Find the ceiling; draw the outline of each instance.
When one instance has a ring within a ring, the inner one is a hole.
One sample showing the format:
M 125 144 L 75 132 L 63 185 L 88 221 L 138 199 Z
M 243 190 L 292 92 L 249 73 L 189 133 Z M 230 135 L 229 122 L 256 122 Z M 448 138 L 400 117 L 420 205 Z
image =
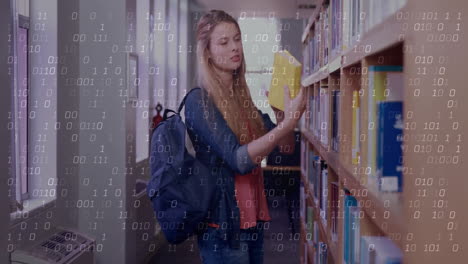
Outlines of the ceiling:
M 309 18 L 313 10 L 309 8 L 310 9 L 299 8 L 299 6 L 312 5 L 318 0 L 196 0 L 201 8 L 205 10 L 220 9 L 229 13 L 235 17 L 240 17 L 241 15 L 248 17 L 264 17 L 273 16 L 276 18 Z

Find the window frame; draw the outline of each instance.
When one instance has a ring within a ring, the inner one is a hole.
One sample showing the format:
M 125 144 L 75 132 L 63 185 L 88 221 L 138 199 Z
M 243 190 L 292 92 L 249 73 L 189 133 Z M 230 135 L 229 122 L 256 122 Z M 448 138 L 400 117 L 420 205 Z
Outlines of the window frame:
M 26 31 L 26 77 L 27 81 L 26 86 L 26 109 L 25 107 L 26 115 L 26 140 L 25 144 L 26 152 L 25 156 L 26 172 L 26 185 L 25 183 L 26 189 L 25 193 L 22 190 L 23 180 L 21 176 L 21 171 L 16 172 L 17 183 L 18 181 L 18 174 L 20 174 L 19 179 L 20 177 L 21 202 L 30 199 L 29 190 L 30 189 L 29 182 L 29 174 L 28 172 L 30 167 L 29 150 L 30 123 L 29 121 L 30 99 L 30 90 L 31 86 L 30 73 L 30 58 L 28 49 L 30 44 L 30 18 L 26 16 L 19 14 L 18 17 L 18 29 L 25 29 Z M 18 30 L 17 32 L 17 38 L 19 37 Z M 18 101 L 17 97 L 14 98 Z M 18 82 L 22 80 L 18 80 Z
M 30 42 L 29 34 L 30 32 L 30 18 L 19 13 L 17 16 L 13 16 L 13 26 L 11 42 L 15 64 L 13 67 L 13 78 L 11 81 L 11 89 L 13 89 L 13 94 L 12 98 L 13 102 L 11 110 L 13 122 L 13 128 L 11 134 L 11 155 L 11 175 L 10 173 L 11 185 L 9 182 L 10 213 L 15 213 L 23 210 L 24 201 L 30 199 L 29 190 L 29 135 L 29 115 L 28 115 L 30 100 L 29 101 L 30 87 L 30 58 L 28 50 Z M 19 129 L 18 125 L 20 121 L 17 113 L 20 108 L 20 104 L 18 96 L 19 82 L 22 82 L 21 78 L 18 78 L 19 71 L 18 58 L 19 53 L 18 48 L 18 43 L 20 40 L 20 29 L 26 30 L 26 37 L 25 41 L 26 45 L 26 50 L 25 54 L 26 58 L 25 72 L 26 78 L 26 94 L 25 119 L 26 132 L 24 145 L 20 142 L 17 141 L 18 137 Z M 24 167 L 21 164 L 21 156 L 22 146 L 25 152 Z M 23 174 L 22 176 L 23 167 L 26 171 L 25 179 L 27 183 L 23 183 Z

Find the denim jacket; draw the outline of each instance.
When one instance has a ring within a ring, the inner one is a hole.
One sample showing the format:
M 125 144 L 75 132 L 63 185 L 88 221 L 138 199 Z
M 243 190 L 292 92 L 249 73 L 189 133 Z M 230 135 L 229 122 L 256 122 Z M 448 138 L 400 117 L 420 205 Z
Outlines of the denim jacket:
M 221 114 L 212 101 L 206 102 L 208 109 L 214 109 L 214 111 L 206 112 L 202 100 L 202 93 L 206 93 L 205 89 L 197 88 L 193 88 L 197 91 L 191 91 L 187 97 L 185 103 L 185 123 L 187 127 L 188 134 L 195 150 L 197 159 L 209 167 L 213 171 L 218 172 L 219 192 L 216 202 L 218 206 L 211 217 L 212 221 L 220 226 L 218 234 L 220 238 L 228 241 L 231 248 L 239 248 L 240 214 L 235 195 L 235 182 L 234 178 L 235 174 L 246 174 L 258 166 L 250 158 L 247 151 L 247 144 L 240 145 L 235 135 Z M 263 118 L 266 129 L 269 131 L 276 126 L 271 120 L 268 115 L 258 111 Z M 279 151 L 277 146 L 273 152 L 278 153 Z M 209 117 L 208 114 L 213 114 L 213 117 Z

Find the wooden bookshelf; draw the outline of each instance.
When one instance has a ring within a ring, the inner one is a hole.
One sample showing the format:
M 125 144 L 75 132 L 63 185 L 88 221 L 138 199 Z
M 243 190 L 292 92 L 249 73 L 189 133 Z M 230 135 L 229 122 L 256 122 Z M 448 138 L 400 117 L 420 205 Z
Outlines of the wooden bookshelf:
M 468 166 L 459 162 L 468 144 L 463 139 L 468 130 L 461 127 L 460 119 L 468 109 L 460 103 L 468 98 L 468 91 L 460 86 L 464 83 L 463 64 L 468 56 L 464 49 L 468 43 L 465 39 L 462 45 L 460 25 L 464 23 L 468 5 L 460 3 L 443 3 L 433 0 L 410 0 L 392 14 L 366 29 L 359 38 L 332 56 L 328 52 L 328 62 L 309 67 L 316 70 L 302 76 L 302 84 L 308 91 L 307 96 L 317 96 L 319 88 L 324 84 L 328 84 L 328 92 L 339 89 L 340 93 L 338 129 L 340 138 L 338 152 L 332 149 L 331 139 L 333 115 L 328 116 L 328 144 L 324 145 L 310 128 L 311 113 L 304 115 L 301 131 L 308 155 L 317 155 L 326 162 L 329 172 L 338 182 L 340 190 L 347 190 L 355 197 L 364 216 L 360 220 L 360 236 L 388 236 L 403 252 L 403 263 L 462 263 L 466 262 L 462 247 L 468 247 L 468 228 L 462 225 L 461 219 L 467 219 L 468 213 L 461 198 L 468 185 L 467 177 L 460 177 Z M 371 132 L 367 113 L 370 108 L 367 90 L 369 78 L 369 66 L 382 66 L 402 65 L 404 78 L 403 119 L 403 192 L 380 192 L 376 176 L 367 172 L 368 156 L 367 141 Z M 320 240 L 328 244 L 328 263 L 343 263 L 343 215 L 338 222 L 338 241 L 332 241 L 329 213 L 326 226 L 317 212 L 314 218 L 318 221 Z M 359 132 L 360 158 L 358 164 L 352 161 L 352 117 L 353 91 L 359 91 L 360 111 L 358 116 L 361 128 Z M 312 32 L 316 35 L 315 25 L 326 5 L 333 4 L 333 0 L 318 0 L 316 9 L 310 18 L 302 36 L 303 49 L 307 50 Z M 320 211 L 308 179 L 309 165 L 301 164 L 301 176 L 306 196 L 306 203 L 314 207 L 316 212 Z M 315 263 L 311 256 L 315 250 L 312 245 L 306 255 L 310 263 Z M 327 185 L 329 189 L 331 180 L 329 173 Z M 426 140 L 437 136 L 440 140 Z M 303 164 L 311 161 L 302 159 Z M 344 198 L 340 196 L 341 207 Z M 344 33 L 340 31 L 340 37 L 344 37 Z M 333 103 L 330 95 L 328 103 Z M 425 28 L 420 31 L 421 23 Z
M 317 221 L 318 225 L 320 236 L 327 244 L 329 248 L 329 253 L 333 259 L 339 259 L 339 254 L 337 246 L 338 242 L 333 242 L 329 230 L 329 225 L 325 225 L 322 218 L 316 214 L 315 215 L 314 220 Z M 318 205 L 312 196 L 312 191 L 309 186 L 307 178 L 301 173 L 301 180 L 305 183 L 304 188 L 307 195 L 307 203 L 317 209 Z M 301 216 L 301 228 L 305 229 L 305 221 Z M 305 231 L 301 234 L 305 237 Z
M 348 169 L 342 163 L 337 152 L 329 151 L 329 147 L 325 147 L 312 135 L 310 131 L 303 131 L 302 134 L 315 148 L 323 158 L 327 161 L 328 165 L 334 169 L 340 175 L 340 182 L 346 189 L 353 190 L 354 193 L 365 194 L 367 195 L 356 195 L 355 197 L 364 204 L 368 204 L 370 205 L 363 208 L 368 217 L 372 218 L 376 225 L 381 227 L 382 231 L 387 235 L 404 232 L 404 223 L 402 203 L 402 193 L 378 193 L 376 186 L 368 186 L 362 185 L 353 173 Z M 385 204 L 396 205 L 391 207 Z M 390 214 L 390 217 L 385 217 Z
M 301 84 L 303 85 L 301 86 L 309 86 L 324 79 L 328 77 L 329 71 L 328 72 L 328 67 L 324 66 L 319 70 L 311 75 L 302 80 Z

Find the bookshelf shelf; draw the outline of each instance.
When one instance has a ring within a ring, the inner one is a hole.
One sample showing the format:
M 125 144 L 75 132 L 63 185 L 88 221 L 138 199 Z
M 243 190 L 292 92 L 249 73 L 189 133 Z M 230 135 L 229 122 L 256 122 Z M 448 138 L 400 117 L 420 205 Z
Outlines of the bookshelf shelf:
M 323 80 L 327 78 L 328 78 L 329 74 L 338 70 L 341 68 L 341 63 L 342 57 L 340 56 L 336 56 L 331 62 L 317 71 L 308 76 L 303 79 L 301 83 L 304 87 L 312 85 L 312 84 Z
M 303 80 L 301 83 L 303 87 L 309 86 L 314 83 L 318 82 L 328 77 L 328 68 L 329 67 L 325 66 L 323 67 L 314 73 L 310 75 L 303 79 Z
M 331 59 L 331 61 L 328 65 L 328 72 L 331 73 L 332 73 L 340 69 L 341 67 L 342 62 L 342 58 L 341 55 L 337 55 L 335 58 Z
M 309 205 L 307 223 L 308 228 L 312 218 L 320 241 L 302 258 L 306 263 L 328 263 L 315 257 L 327 243 L 329 263 L 375 263 L 377 255 L 397 257 L 399 263 L 462 263 L 467 262 L 460 249 L 468 244 L 464 234 L 467 228 L 460 224 L 468 215 L 462 196 L 466 188 L 466 180 L 462 177 L 468 163 L 461 164 L 462 150 L 468 148 L 467 141 L 462 139 L 468 132 L 459 128 L 459 124 L 467 110 L 460 102 L 467 98 L 468 90 L 462 88 L 468 55 L 465 51 L 468 44 L 467 39 L 459 38 L 463 33 L 459 26 L 466 22 L 464 14 L 468 13 L 468 4 L 418 0 L 372 1 L 350 0 L 320 0 L 302 35 L 303 55 L 303 78 L 300 84 L 307 89 L 307 110 L 301 121 L 301 179 L 304 186 L 301 192 L 303 202 Z M 361 244 L 367 246 L 382 240 L 385 246 L 372 253 L 357 250 Z M 325 212 L 325 226 L 317 212 Z

